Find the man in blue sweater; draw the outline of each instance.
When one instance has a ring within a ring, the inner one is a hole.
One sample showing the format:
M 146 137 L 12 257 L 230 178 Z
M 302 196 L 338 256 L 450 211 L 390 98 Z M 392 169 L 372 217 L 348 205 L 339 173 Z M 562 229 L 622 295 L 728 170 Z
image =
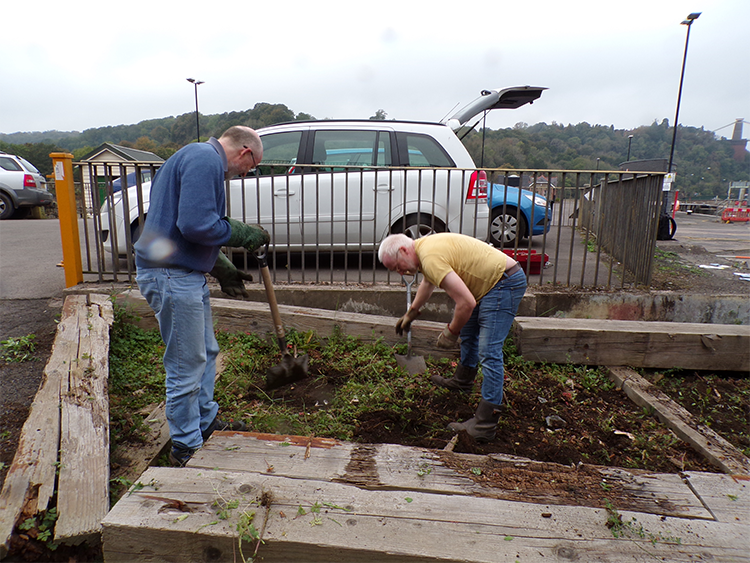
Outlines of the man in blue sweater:
M 225 179 L 246 174 L 262 161 L 263 147 L 258 133 L 247 127 L 235 126 L 228 129 L 219 139 L 211 138 L 206 142 L 187 145 L 174 154 L 157 172 L 151 186 L 150 205 L 143 233 L 135 245 L 138 287 L 155 313 L 166 348 L 163 359 L 166 373 L 166 412 L 172 443 L 170 460 L 173 465 L 183 466 L 214 430 L 244 430 L 242 422 L 225 422 L 218 417 L 218 405 L 213 398 L 218 345 L 215 338 L 205 273 L 209 272 L 219 279 L 222 290 L 232 296 L 247 296 L 243 281 L 252 277 L 237 270 L 220 250 L 221 246 L 245 247 L 250 252 L 269 242 L 269 234 L 259 226 L 249 225 L 226 217 Z

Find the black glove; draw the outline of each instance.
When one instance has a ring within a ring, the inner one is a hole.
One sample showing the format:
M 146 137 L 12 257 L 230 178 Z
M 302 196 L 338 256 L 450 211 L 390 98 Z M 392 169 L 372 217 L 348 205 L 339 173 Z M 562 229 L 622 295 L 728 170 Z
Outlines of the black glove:
M 225 217 L 231 228 L 231 234 L 226 246 L 235 247 L 243 247 L 249 251 L 252 252 L 270 242 L 270 236 L 268 232 L 259 225 L 249 225 L 228 217 Z
M 218 279 L 222 291 L 233 298 L 250 297 L 244 286 L 244 281 L 252 281 L 252 275 L 238 270 L 226 256 L 220 251 L 213 269 L 209 272 L 214 277 Z
M 405 332 L 409 331 L 412 323 L 420 314 L 420 312 L 414 309 L 410 308 L 405 315 L 400 318 L 397 323 L 395 329 L 397 334 L 401 336 Z

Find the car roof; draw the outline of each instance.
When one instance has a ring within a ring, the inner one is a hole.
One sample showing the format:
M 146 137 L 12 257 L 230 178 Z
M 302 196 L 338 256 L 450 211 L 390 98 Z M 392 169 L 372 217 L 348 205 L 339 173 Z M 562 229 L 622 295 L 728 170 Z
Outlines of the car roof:
M 301 128 L 308 127 L 313 127 L 317 129 L 323 129 L 327 128 L 334 129 L 339 128 L 343 126 L 367 129 L 371 128 L 378 129 L 382 129 L 389 128 L 397 130 L 413 130 L 413 126 L 432 128 L 444 128 L 445 124 L 434 122 L 399 120 L 380 120 L 358 119 L 326 119 L 324 120 L 302 120 L 279 123 L 267 126 L 256 131 L 260 134 L 273 129 Z

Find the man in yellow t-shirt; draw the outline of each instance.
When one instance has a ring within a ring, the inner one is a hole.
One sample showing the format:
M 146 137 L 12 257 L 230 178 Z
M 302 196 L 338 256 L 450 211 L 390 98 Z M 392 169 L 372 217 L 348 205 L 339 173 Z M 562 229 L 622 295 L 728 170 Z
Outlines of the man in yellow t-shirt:
M 459 391 L 471 391 L 479 364 L 483 371 L 482 397 L 473 418 L 463 422 L 452 422 L 449 427 L 455 431 L 465 430 L 478 441 L 489 441 L 495 438 L 503 392 L 504 373 L 503 344 L 511 327 L 527 285 L 525 274 L 517 262 L 492 246 L 469 236 L 452 233 L 439 233 L 414 240 L 403 234 L 390 235 L 381 242 L 378 257 L 385 267 L 402 275 L 414 275 L 419 272 L 423 277 L 409 311 L 396 323 L 396 333 L 407 331 L 437 286 L 443 289 L 455 302 L 453 317 L 438 338 L 437 346 L 448 349 L 456 347 L 460 335 L 460 363 L 453 378 L 432 377 L 433 383 Z

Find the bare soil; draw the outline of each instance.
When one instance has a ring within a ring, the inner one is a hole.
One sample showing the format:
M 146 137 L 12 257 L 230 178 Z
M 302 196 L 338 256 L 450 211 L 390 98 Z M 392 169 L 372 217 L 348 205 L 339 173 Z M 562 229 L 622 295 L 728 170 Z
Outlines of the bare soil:
M 21 362 L 7 362 L 0 359 L 0 439 L 0 486 L 3 481 L 14 456 L 21 430 L 28 416 L 29 410 L 40 384 L 44 368 L 49 358 L 54 341 L 62 303 L 61 299 L 34 299 L 30 300 L 0 300 L 0 342 L 12 338 L 20 338 L 30 335 L 36 335 L 33 341 L 35 347 L 33 360 Z
M 713 467 L 689 446 L 679 440 L 653 416 L 634 404 L 624 393 L 613 388 L 585 387 L 572 379 L 561 382 L 524 363 L 521 367 L 507 366 L 504 403 L 495 440 L 480 444 L 465 433 L 460 434 L 452 452 L 482 455 L 504 454 L 567 466 L 585 464 L 644 469 L 657 472 L 698 471 L 716 471 Z M 400 408 L 375 410 L 358 419 L 354 439 L 362 443 L 388 443 L 444 450 L 455 434 L 446 427 L 448 422 L 471 418 L 480 398 L 478 383 L 471 394 L 450 392 L 437 389 L 426 375 L 420 403 L 407 412 Z M 338 384 L 347 376 L 329 370 L 312 356 L 309 378 L 275 391 L 272 396 L 304 412 L 314 405 L 324 408 L 326 398 L 332 397 Z M 452 368 L 448 366 L 442 374 L 450 377 Z M 513 488 L 518 487 L 517 476 L 512 476 Z M 738 380 L 732 379 L 725 385 L 732 387 Z M 435 428 L 445 428 L 443 432 L 435 432 Z

